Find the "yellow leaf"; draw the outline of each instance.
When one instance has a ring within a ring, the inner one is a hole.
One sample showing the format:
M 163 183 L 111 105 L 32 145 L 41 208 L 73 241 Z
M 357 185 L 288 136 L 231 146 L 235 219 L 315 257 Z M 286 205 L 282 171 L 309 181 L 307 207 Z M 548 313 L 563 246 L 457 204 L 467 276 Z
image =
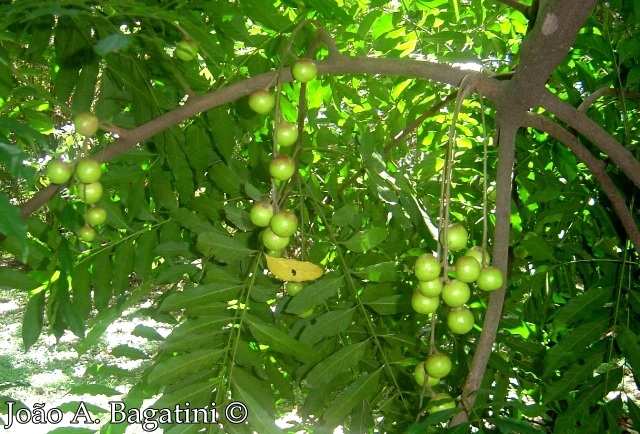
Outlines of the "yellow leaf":
M 265 255 L 269 271 L 277 278 L 284 281 L 301 282 L 315 280 L 322 276 L 323 270 L 318 266 L 310 262 L 306 262 L 285 258 L 277 258 Z

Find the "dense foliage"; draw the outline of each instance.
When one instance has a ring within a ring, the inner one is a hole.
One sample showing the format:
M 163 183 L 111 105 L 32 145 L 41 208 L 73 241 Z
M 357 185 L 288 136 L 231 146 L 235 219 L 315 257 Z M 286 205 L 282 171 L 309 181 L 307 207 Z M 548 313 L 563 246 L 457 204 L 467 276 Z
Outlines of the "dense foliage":
M 331 432 L 339 424 L 348 432 L 465 432 L 471 431 L 585 433 L 617 432 L 620 418 L 629 417 L 640 427 L 640 410 L 632 398 L 640 368 L 640 270 L 634 236 L 640 216 L 635 206 L 638 173 L 621 168 L 620 160 L 637 168 L 640 83 L 640 6 L 632 0 L 598 1 L 545 86 L 550 91 L 533 102 L 529 120 L 516 125 L 513 183 L 497 181 L 500 120 L 510 117 L 504 101 L 492 90 L 514 78 L 528 50 L 559 51 L 555 45 L 530 47 L 522 41 L 551 33 L 571 17 L 549 14 L 537 21 L 535 9 L 509 1 L 461 0 L 298 0 L 173 1 L 115 0 L 107 2 L 19 0 L 0 5 L 0 177 L 0 249 L 24 263 L 24 271 L 0 267 L 0 284 L 30 292 L 22 328 L 25 350 L 44 333 L 77 335 L 79 354 L 95 344 L 111 321 L 145 297 L 153 297 L 152 318 L 175 325 L 148 369 L 123 399 L 132 408 L 155 396 L 157 408 L 189 402 L 192 408 L 241 400 L 249 408 L 246 424 L 165 426 L 165 432 L 280 432 L 274 421 L 295 409 L 300 421 L 288 431 Z M 469 234 L 469 246 L 485 244 L 507 278 L 506 289 L 491 294 L 473 289 L 468 303 L 476 323 L 470 333 L 453 334 L 446 323 L 451 310 L 443 304 L 433 315 L 414 312 L 414 261 L 424 253 L 440 252 L 441 205 L 448 203 L 447 221 L 463 223 Z M 85 217 L 90 205 L 76 198 L 90 182 L 51 184 L 44 171 L 51 158 L 73 161 L 89 155 L 105 164 L 100 182 L 105 190 L 96 205 L 106 210 L 106 220 L 87 243 Z M 300 224 L 282 255 L 305 263 L 268 260 L 249 211 L 260 200 L 294 212 Z M 445 392 L 460 402 L 475 354 L 481 352 L 489 357 L 468 407 L 426 414 L 430 395 Z M 451 356 L 452 370 L 434 388 L 417 386 L 413 369 L 436 350 Z M 273 181 L 269 166 L 275 152 L 291 156 L 298 170 L 289 181 Z M 276 110 L 261 116 L 249 107 L 248 94 L 265 87 L 276 96 Z M 504 299 L 498 330 L 489 343 L 479 339 L 490 303 Z M 316 60 L 318 77 L 303 84 L 292 79 L 289 67 L 303 56 Z M 299 139 L 289 147 L 274 146 L 275 125 L 285 121 L 298 125 Z M 625 155 L 606 151 L 583 128 L 588 119 L 602 128 Z M 95 113 L 101 130 L 82 136 L 72 120 L 83 112 Z M 324 274 L 289 296 L 281 280 L 305 280 L 316 271 L 314 263 Z M 124 432 L 125 424 L 104 424 L 102 433 Z M 575 108 L 573 125 L 556 107 Z M 529 102 L 529 94 L 514 92 L 508 98 Z M 139 349 L 129 348 L 122 356 L 139 358 Z M 455 92 L 467 74 L 473 84 Z M 508 222 L 494 209 L 503 202 Z M 141 327 L 139 334 L 155 339 L 157 335 Z M 585 159 L 574 150 L 583 148 L 593 160 Z M 461 409 L 467 416 L 447 423 Z

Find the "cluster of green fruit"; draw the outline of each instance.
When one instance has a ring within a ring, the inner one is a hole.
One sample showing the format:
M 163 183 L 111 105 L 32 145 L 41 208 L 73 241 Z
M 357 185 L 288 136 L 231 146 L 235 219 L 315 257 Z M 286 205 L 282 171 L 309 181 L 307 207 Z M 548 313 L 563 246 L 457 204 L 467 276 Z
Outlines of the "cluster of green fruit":
M 443 377 L 447 376 L 451 372 L 452 364 L 450 357 L 444 353 L 436 352 L 427 357 L 426 361 L 419 363 L 415 368 L 414 373 L 414 377 L 419 386 L 424 387 L 425 379 L 429 387 L 433 387 L 437 385 Z M 428 413 L 432 413 L 443 410 L 455 408 L 455 403 L 452 397 L 448 393 L 441 392 L 433 394 L 427 408 Z
M 103 194 L 103 186 L 99 180 L 102 174 L 102 167 L 98 161 L 88 157 L 82 157 L 72 164 L 59 159 L 55 159 L 48 163 L 46 170 L 47 175 L 50 181 L 55 184 L 67 184 L 75 175 L 74 192 L 76 197 L 83 202 L 92 206 L 85 211 L 85 224 L 79 231 L 80 238 L 86 242 L 92 242 L 97 234 L 95 228 L 105 222 L 107 214 L 105 209 L 95 205 L 101 198 Z M 74 118 L 75 131 L 84 136 L 91 136 L 97 132 L 99 122 L 96 116 L 90 113 L 81 113 Z
M 178 42 L 175 48 L 174 55 L 180 59 L 187 62 L 195 59 L 198 53 L 198 46 L 193 40 L 189 39 L 185 39 Z
M 454 265 L 455 278 L 450 280 L 448 276 L 440 277 L 442 266 L 439 260 L 432 254 L 424 254 L 417 258 L 414 267 L 414 272 L 418 281 L 417 288 L 412 297 L 412 306 L 417 313 L 430 314 L 436 312 L 442 299 L 451 309 L 447 318 L 447 325 L 452 332 L 458 334 L 464 334 L 470 331 L 474 325 L 474 317 L 469 308 L 465 306 L 471 295 L 469 284 L 474 282 L 481 291 L 493 291 L 498 289 L 502 286 L 504 279 L 500 270 L 489 265 L 489 255 L 479 247 L 473 247 L 465 251 L 463 256 L 457 258 Z M 468 239 L 468 232 L 462 224 L 456 223 L 449 226 L 447 232 L 447 244 L 450 251 L 455 252 L 465 249 Z M 441 241 L 444 245 L 444 232 L 442 232 Z
M 274 156 L 269 165 L 269 170 L 271 177 L 279 181 L 284 182 L 288 180 L 294 175 L 296 166 L 295 162 L 290 156 L 280 153 Z M 251 93 L 248 103 L 251 109 L 260 114 L 268 114 L 274 109 L 276 99 L 274 95 L 265 89 L 260 89 Z M 290 122 L 284 121 L 278 121 L 275 130 L 275 140 L 277 145 L 282 148 L 287 148 L 295 144 L 298 138 L 298 129 L 296 125 Z M 300 82 L 305 83 L 314 79 L 317 75 L 317 67 L 313 61 L 305 58 L 298 61 L 292 66 L 291 71 L 294 78 Z
M 267 254 L 274 257 L 282 257 L 283 251 L 290 242 L 290 237 L 294 234 L 298 227 L 298 219 L 292 211 L 286 209 L 275 212 L 272 204 L 266 201 L 258 201 L 252 207 L 250 211 L 250 219 L 256 226 L 265 228 L 260 235 L 265 248 L 268 249 Z
M 294 213 L 286 209 L 274 212 L 274 207 L 270 202 L 260 201 L 254 204 L 250 212 L 251 221 L 257 226 L 265 228 L 261 234 L 261 239 L 270 256 L 281 257 L 282 252 L 289 243 L 291 235 L 297 230 L 298 220 Z M 292 158 L 284 154 L 276 154 L 269 164 L 269 171 L 272 178 L 282 182 L 289 180 L 295 172 L 296 164 Z M 267 90 L 261 89 L 253 92 L 249 98 L 249 106 L 259 114 L 269 114 L 275 106 L 275 97 Z M 276 134 L 275 141 L 280 148 L 289 147 L 295 144 L 298 138 L 298 130 L 295 124 L 281 120 L 275 128 Z M 301 59 L 292 66 L 292 74 L 295 79 L 301 82 L 307 82 L 315 78 L 317 74 L 317 68 L 313 61 L 306 59 Z

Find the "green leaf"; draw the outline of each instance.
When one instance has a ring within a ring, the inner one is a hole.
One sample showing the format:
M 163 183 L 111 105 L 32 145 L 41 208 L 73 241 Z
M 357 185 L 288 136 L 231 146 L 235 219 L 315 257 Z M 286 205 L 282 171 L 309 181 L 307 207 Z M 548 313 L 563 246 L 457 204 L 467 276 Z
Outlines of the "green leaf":
M 226 235 L 221 233 L 212 231 L 202 233 L 198 236 L 197 245 L 197 249 L 204 254 L 208 256 L 213 256 L 218 260 L 222 262 L 229 263 L 237 262 L 256 252 L 255 251 L 243 245 L 230 235 Z
M 357 253 L 362 253 L 372 249 L 384 241 L 388 235 L 388 229 L 384 228 L 374 227 L 357 233 L 348 240 L 341 243 L 350 250 Z
M 627 405 L 629 417 L 633 420 L 633 426 L 640 426 L 640 407 L 631 399 L 627 399 L 626 403 Z
M 0 142 L 0 165 L 3 165 L 9 173 L 12 178 L 17 179 L 25 179 L 30 186 L 32 184 L 36 173 L 35 169 L 24 164 L 29 158 L 28 154 L 24 152 L 20 146 Z
M 488 422 L 496 426 L 500 433 L 504 433 L 509 434 L 513 433 L 520 434 L 540 434 L 541 431 L 533 427 L 529 421 L 513 419 L 513 418 L 496 417 L 487 419 Z
M 235 132 L 234 128 L 224 127 L 235 125 L 234 119 L 230 114 L 228 108 L 223 106 L 206 111 L 206 115 L 209 125 L 212 126 L 210 130 L 213 137 L 217 151 L 228 164 L 231 160 L 233 150 L 236 145 Z M 216 165 L 215 167 L 220 167 L 220 165 Z
M 111 349 L 110 354 L 115 357 L 124 357 L 128 358 L 132 360 L 142 360 L 149 359 L 149 356 L 144 352 L 138 348 L 134 348 L 128 345 L 121 344 Z
M 359 402 L 368 397 L 374 396 L 379 387 L 379 378 L 382 368 L 372 373 L 365 373 L 347 387 L 332 403 L 327 409 L 322 416 L 325 421 L 330 424 L 336 424 L 343 420 Z
M 289 336 L 275 327 L 274 325 L 268 324 L 248 314 L 244 319 L 249 326 L 253 336 L 260 344 L 267 345 L 272 349 L 279 352 L 295 356 L 299 360 L 303 362 L 312 362 L 317 356 L 313 350 L 307 345 Z
M 324 302 L 335 295 L 343 285 L 343 277 L 324 277 L 318 281 L 305 287 L 292 299 L 287 308 L 287 312 L 295 314 L 300 314 L 307 311 L 315 306 Z
M 562 337 L 559 342 L 548 350 L 543 362 L 544 368 L 543 377 L 547 377 L 552 374 L 555 370 L 567 364 L 572 363 L 588 355 L 587 349 L 594 343 L 600 340 L 609 327 L 609 318 L 593 323 L 586 323 L 576 328 Z
M 204 349 L 170 358 L 154 365 L 148 375 L 147 381 L 151 385 L 165 385 L 172 384 L 183 378 L 187 377 L 190 374 L 198 372 L 205 369 L 209 369 L 215 365 L 222 356 L 226 353 L 227 349 Z
M 363 279 L 373 282 L 384 282 L 397 281 L 401 279 L 399 262 L 381 262 L 379 263 L 368 266 L 362 270 L 356 271 L 354 274 Z
M 17 238 L 23 246 L 23 253 L 27 248 L 27 223 L 21 216 L 19 208 L 11 203 L 8 197 L 4 193 L 0 193 L 0 232 L 8 236 Z
M 218 382 L 209 381 L 205 381 L 194 384 L 190 384 L 184 387 L 173 390 L 169 393 L 165 393 L 151 406 L 155 408 L 175 408 L 177 404 L 182 408 L 184 408 L 184 403 L 189 402 L 191 408 L 204 408 L 211 404 L 211 394 L 218 386 Z
M 603 305 L 611 300 L 613 293 L 613 288 L 609 287 L 592 288 L 579 295 L 572 298 L 568 301 L 564 307 L 558 309 L 553 321 L 553 325 L 554 329 L 562 327 L 570 326 L 581 321 L 587 320 L 590 316 L 590 312 L 597 309 L 601 309 Z
M 43 324 L 45 305 L 45 291 L 40 291 L 29 298 L 27 304 L 22 327 L 22 335 L 25 351 L 28 351 L 37 340 L 42 330 Z
M 227 301 L 237 299 L 243 287 L 242 285 L 219 283 L 210 283 L 170 294 L 162 303 L 160 307 L 160 311 L 170 311 L 211 304 L 212 302 L 221 301 Z
M 191 276 L 195 274 L 199 269 L 193 264 L 188 264 L 170 265 L 166 263 L 159 267 L 158 266 L 158 270 L 161 270 L 155 280 L 155 284 L 160 284 L 173 283 L 181 280 L 185 278 L 185 276 Z
M 130 44 L 132 39 L 131 35 L 128 35 L 120 33 L 114 33 L 107 36 L 98 41 L 94 46 L 95 52 L 102 57 L 105 57 L 107 54 L 117 52 L 126 49 Z
M 4 267 L 0 267 L 0 287 L 11 289 L 24 290 L 29 291 L 37 288 L 42 285 L 20 271 Z
M 93 396 L 100 395 L 108 396 L 113 396 L 122 395 L 122 393 L 115 389 L 101 384 L 82 384 L 70 388 L 68 393 L 77 395 L 81 395 L 88 394 Z
M 346 371 L 358 365 L 366 350 L 369 343 L 367 340 L 358 343 L 346 346 L 319 363 L 310 371 L 306 378 L 307 381 L 311 387 L 320 387 L 329 383 L 332 379 Z
M 254 397 L 253 393 L 250 393 L 244 389 L 234 381 L 233 383 L 235 395 L 235 398 L 246 406 L 247 412 L 247 420 L 252 429 L 259 433 L 274 434 L 281 434 L 282 430 L 276 426 L 272 416 L 264 409 Z M 238 407 L 238 411 L 240 411 L 242 407 Z
M 569 399 L 569 394 L 584 382 L 593 376 L 595 369 L 599 367 L 603 359 L 603 354 L 599 353 L 588 358 L 581 364 L 575 364 L 569 368 L 566 372 L 564 372 L 561 379 L 551 384 L 545 388 L 542 403 L 546 405 L 557 400 L 564 399 Z
M 171 210 L 170 214 L 172 221 L 176 222 L 198 235 L 207 232 L 216 231 L 212 224 L 188 209 L 182 207 Z
M 164 340 L 163 336 L 158 333 L 155 329 L 149 326 L 139 324 L 135 326 L 133 332 L 132 330 L 132 335 L 135 336 L 142 337 L 148 340 L 155 341 L 160 341 Z
M 343 332 L 350 326 L 355 309 L 351 309 L 337 310 L 328 312 L 317 317 L 314 324 L 307 326 L 300 335 L 300 341 L 312 346 L 319 342 L 324 338 L 337 335 L 339 333 Z
M 624 325 L 620 325 L 616 335 L 616 342 L 620 348 L 623 356 L 624 356 L 626 361 L 631 368 L 636 383 L 636 387 L 640 387 L 640 361 L 640 343 L 637 335 Z
M 94 299 L 95 307 L 100 311 L 101 311 L 107 308 L 113 295 L 112 278 L 111 248 L 107 248 L 96 255 L 93 260 L 92 265 L 92 283 L 94 294 Z

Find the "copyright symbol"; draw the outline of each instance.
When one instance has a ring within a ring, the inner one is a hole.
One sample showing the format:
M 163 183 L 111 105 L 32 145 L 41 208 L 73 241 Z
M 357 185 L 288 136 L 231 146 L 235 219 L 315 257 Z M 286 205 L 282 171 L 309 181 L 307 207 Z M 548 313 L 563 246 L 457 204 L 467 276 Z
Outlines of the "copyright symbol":
M 225 410 L 225 415 L 228 421 L 234 424 L 238 424 L 242 423 L 246 420 L 248 416 L 248 412 L 247 408 L 243 403 L 234 401 L 227 406 Z

